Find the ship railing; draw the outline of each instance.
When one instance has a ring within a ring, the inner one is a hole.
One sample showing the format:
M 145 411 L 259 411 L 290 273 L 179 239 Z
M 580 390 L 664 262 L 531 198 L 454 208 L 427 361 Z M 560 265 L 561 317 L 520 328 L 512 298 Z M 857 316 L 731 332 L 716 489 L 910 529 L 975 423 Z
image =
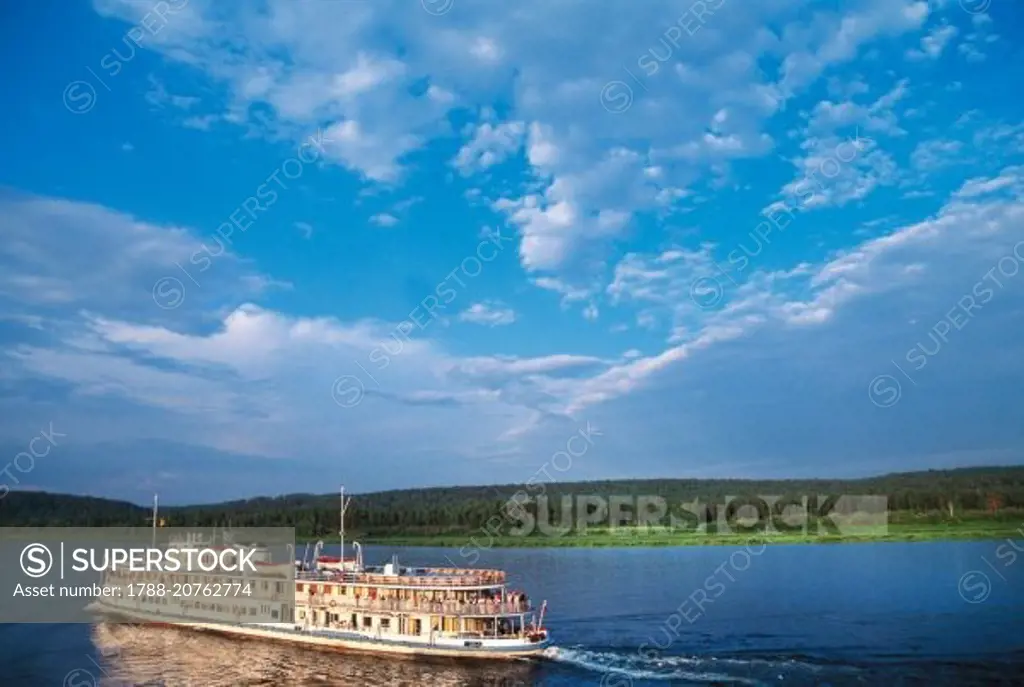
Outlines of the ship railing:
M 407 575 L 393 576 L 371 573 L 353 573 L 349 572 L 321 573 L 299 572 L 296 577 L 296 581 L 316 581 L 384 586 L 433 587 L 499 586 L 506 582 L 505 572 L 499 571 L 476 571 L 472 574 L 456 575 L 441 574 L 438 570 L 438 574 L 422 575 Z
M 520 638 L 525 636 L 525 632 L 518 631 L 508 632 L 503 632 L 496 634 L 489 632 L 468 632 L 450 632 L 440 633 L 442 637 L 453 639 L 481 640 L 488 639 L 507 639 Z
M 512 602 L 488 601 L 433 601 L 394 599 L 375 599 L 322 595 L 313 595 L 309 597 L 297 597 L 296 601 L 304 600 L 310 605 L 316 608 L 326 608 L 340 612 L 361 610 L 434 613 L 453 615 L 500 615 L 526 613 L 532 611 L 529 601 Z

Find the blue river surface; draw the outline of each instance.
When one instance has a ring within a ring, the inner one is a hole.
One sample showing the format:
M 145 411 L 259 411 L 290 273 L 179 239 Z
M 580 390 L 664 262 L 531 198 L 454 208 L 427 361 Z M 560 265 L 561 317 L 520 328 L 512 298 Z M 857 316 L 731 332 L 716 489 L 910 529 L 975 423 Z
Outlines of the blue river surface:
M 751 546 L 747 547 L 464 549 L 365 547 L 366 563 L 384 562 L 397 553 L 401 564 L 504 568 L 511 587 L 525 590 L 534 602 L 549 601 L 545 622 L 555 642 L 543 660 L 493 663 L 441 662 L 315 651 L 276 643 L 239 640 L 176 629 L 115 625 L 0 625 L 0 685 L 84 687 L 135 685 L 448 685 L 456 686 L 599 685 L 606 687 L 670 685 L 1024 685 L 1024 540 L 1004 541 Z

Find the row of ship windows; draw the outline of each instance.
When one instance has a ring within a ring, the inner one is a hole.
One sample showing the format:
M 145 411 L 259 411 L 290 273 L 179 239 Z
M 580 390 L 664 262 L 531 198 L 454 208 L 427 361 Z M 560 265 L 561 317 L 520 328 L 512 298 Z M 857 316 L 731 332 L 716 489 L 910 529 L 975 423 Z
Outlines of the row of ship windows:
M 385 617 L 379 617 L 378 622 L 381 629 L 386 630 L 390 628 L 390 619 Z M 372 628 L 374 619 L 370 616 L 362 616 L 362 626 L 365 628 Z M 328 618 L 330 622 L 341 622 L 342 614 L 334 613 L 329 613 Z M 305 620 L 307 616 L 306 610 L 299 610 L 299 620 Z M 354 622 L 357 617 L 354 613 L 351 617 Z M 312 620 L 312 611 L 309 616 Z
M 442 597 L 442 593 L 433 590 L 429 590 L 405 588 L 396 590 L 387 588 L 381 589 L 373 587 L 350 587 L 342 585 L 308 584 L 296 583 L 296 592 L 300 593 L 307 589 L 311 593 L 324 595 L 355 596 L 368 596 L 372 598 L 378 595 L 382 598 L 413 598 L 411 597 L 430 599 L 436 596 L 438 600 L 452 600 L 451 591 Z

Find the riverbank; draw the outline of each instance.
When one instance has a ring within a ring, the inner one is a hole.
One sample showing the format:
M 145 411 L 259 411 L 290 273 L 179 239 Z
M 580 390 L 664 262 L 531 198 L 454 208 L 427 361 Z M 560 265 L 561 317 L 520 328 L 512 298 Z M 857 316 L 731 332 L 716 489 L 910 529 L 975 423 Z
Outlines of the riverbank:
M 366 544 L 399 546 L 505 548 L 582 547 L 616 547 L 732 546 L 763 542 L 770 544 L 945 541 L 1024 539 L 1024 519 L 1012 520 L 985 519 L 955 522 L 925 523 L 892 523 L 885 528 L 869 531 L 834 534 L 776 533 L 746 533 L 710 534 L 690 531 L 676 532 L 651 528 L 591 528 L 585 534 L 571 533 L 562 535 L 494 536 L 483 530 L 437 535 L 365 536 L 358 539 Z

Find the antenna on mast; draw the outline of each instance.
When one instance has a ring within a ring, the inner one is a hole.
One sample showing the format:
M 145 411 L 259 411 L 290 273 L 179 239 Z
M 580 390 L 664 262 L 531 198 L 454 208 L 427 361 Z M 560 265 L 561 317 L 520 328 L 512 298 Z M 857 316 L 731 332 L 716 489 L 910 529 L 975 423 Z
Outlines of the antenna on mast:
M 340 527 L 339 531 L 340 543 L 340 556 L 342 569 L 344 569 L 345 551 L 345 515 L 351 501 L 351 497 L 345 499 L 344 486 L 340 486 L 340 508 L 339 521 Z

